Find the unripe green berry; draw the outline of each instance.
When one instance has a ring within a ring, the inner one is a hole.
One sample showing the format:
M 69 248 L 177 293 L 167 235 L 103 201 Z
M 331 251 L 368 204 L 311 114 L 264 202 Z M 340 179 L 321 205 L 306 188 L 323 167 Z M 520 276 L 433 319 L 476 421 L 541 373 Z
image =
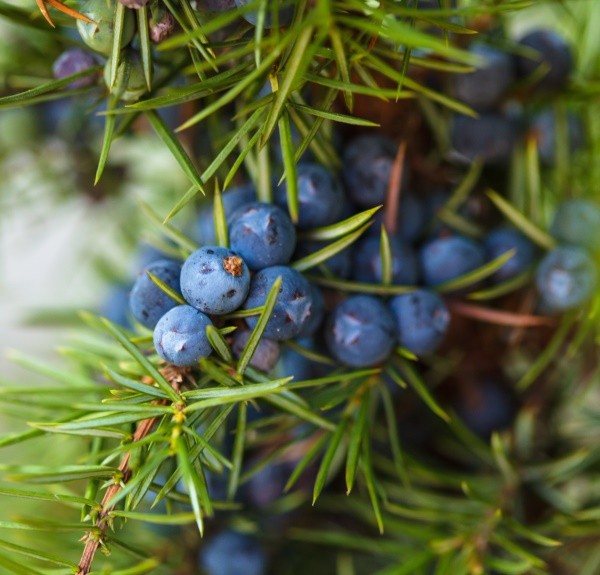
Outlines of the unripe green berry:
M 77 20 L 77 25 L 80 36 L 87 46 L 96 51 L 108 56 L 112 53 L 114 34 L 114 17 L 116 8 L 116 4 L 115 0 L 88 0 L 81 9 L 81 13 L 92 19 L 96 23 L 89 23 L 81 20 Z M 122 47 L 127 45 L 132 39 L 135 33 L 135 18 L 131 10 L 125 10 L 124 21 L 121 43 Z
M 136 102 L 147 90 L 146 83 L 141 58 L 137 52 L 128 49 L 122 52 L 120 56 L 117 72 L 116 81 L 111 90 L 110 85 L 110 81 L 113 59 L 109 58 L 106 63 L 104 70 L 104 79 L 107 86 L 113 95 L 118 95 L 120 99 L 125 102 Z

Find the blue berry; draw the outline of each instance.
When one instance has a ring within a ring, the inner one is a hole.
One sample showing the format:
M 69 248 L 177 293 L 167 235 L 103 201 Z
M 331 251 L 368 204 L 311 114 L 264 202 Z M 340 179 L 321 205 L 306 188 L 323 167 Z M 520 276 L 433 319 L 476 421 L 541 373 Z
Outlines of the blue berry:
M 480 267 L 485 264 L 485 252 L 482 246 L 473 240 L 465 237 L 456 235 L 433 239 L 422 247 L 420 257 L 423 278 L 425 286 L 436 286 L 459 277 Z
M 453 157 L 461 163 L 470 163 L 475 160 L 479 159 L 490 165 L 499 165 L 506 164 L 510 159 L 513 150 L 516 144 L 519 133 L 517 123 L 513 118 L 497 113 L 482 113 L 476 118 L 459 115 L 455 116 L 451 122 L 450 137 L 453 150 Z
M 591 297 L 597 287 L 597 271 L 594 261 L 586 251 L 578 247 L 568 246 L 562 246 L 549 251 L 539 264 L 536 275 L 536 282 L 543 304 L 553 311 L 562 311 L 578 307 Z
M 494 380 L 485 379 L 474 386 L 463 389 L 455 396 L 455 410 L 466 426 L 475 434 L 484 439 L 488 439 L 494 431 L 502 431 L 510 426 L 516 414 L 515 402 L 510 392 L 505 386 Z
M 269 372 L 274 368 L 278 361 L 280 356 L 280 347 L 278 342 L 268 338 L 262 337 L 249 363 L 253 367 L 264 372 Z M 231 347 L 234 356 L 240 357 L 252 333 L 250 330 L 245 329 L 236 331 L 233 335 Z
M 343 155 L 343 166 L 342 171 L 347 192 L 351 200 L 360 207 L 367 208 L 374 207 L 384 203 L 387 193 L 391 171 L 397 151 L 397 147 L 392 140 L 380 135 L 367 135 L 354 138 L 346 148 Z
M 491 277 L 493 282 L 498 283 L 508 280 L 518 275 L 523 272 L 532 264 L 535 257 L 536 251 L 535 245 L 525 236 L 515 228 L 507 227 L 499 227 L 489 232 L 483 240 L 487 261 L 491 261 L 511 250 L 516 250 L 514 255 L 499 268 Z
M 533 50 L 537 53 L 535 57 L 520 55 L 516 56 L 516 67 L 520 76 L 526 78 L 534 74 L 541 65 L 549 66 L 549 71 L 536 83 L 535 88 L 541 91 L 552 91 L 559 90 L 565 87 L 573 67 L 573 58 L 569 46 L 563 38 L 553 30 L 547 29 L 537 29 L 525 35 L 519 42 L 522 46 Z
M 294 12 L 294 4 L 288 5 L 283 7 L 278 10 L 277 21 L 280 26 L 286 26 L 290 24 L 292 20 Z M 270 29 L 273 25 L 273 13 L 274 5 L 280 3 L 279 0 L 267 0 L 266 12 L 265 16 L 264 27 Z M 257 11 L 246 11 L 243 16 L 246 21 L 255 26 L 257 25 L 258 14 Z M 256 0 L 235 0 L 235 4 L 239 9 L 249 4 L 259 5 Z
M 529 134 L 536 140 L 538 149 L 538 154 L 541 161 L 545 166 L 551 166 L 555 165 L 557 144 L 557 126 L 556 115 L 552 109 L 546 109 L 535 116 L 532 121 L 529 128 Z M 583 147 L 585 141 L 584 134 L 584 129 L 579 117 L 572 113 L 568 113 L 566 117 L 567 139 L 569 152 L 572 153 Z
M 336 222 L 341 212 L 345 197 L 339 184 L 330 172 L 324 167 L 318 164 L 309 162 L 297 165 L 298 187 L 299 217 L 296 225 L 300 229 L 306 229 L 324 226 Z M 283 209 L 288 210 L 287 193 L 287 187 L 285 183 L 276 189 L 275 202 Z
M 403 240 L 410 243 L 415 242 L 423 232 L 427 219 L 427 215 L 426 208 L 423 202 L 413 194 L 408 192 L 401 195 L 396 221 L 396 229 L 394 235 Z M 385 215 L 383 210 L 379 210 L 373 217 L 373 224 L 366 233 L 379 235 L 380 231 L 380 226 L 384 223 Z
M 360 242 L 354 252 L 353 257 L 353 279 L 361 282 L 372 283 L 378 283 L 382 281 L 382 263 L 379 237 L 370 236 Z M 392 275 L 392 283 L 398 285 L 413 285 L 417 282 L 419 273 L 417 256 L 411 247 L 395 236 L 390 236 Z
M 433 352 L 442 342 L 450 324 L 450 314 L 443 300 L 435 293 L 424 290 L 416 290 L 409 293 L 396 296 L 389 303 L 396 322 L 398 340 L 401 346 L 418 355 Z
M 296 234 L 295 229 L 288 215 L 279 206 L 257 202 L 239 207 L 232 215 L 229 231 L 231 248 L 241 256 L 251 270 L 258 270 L 269 267 L 288 263 L 294 251 L 296 243 Z
M 207 575 L 265 575 L 267 570 L 267 556 L 257 540 L 251 536 L 229 530 L 225 531 L 210 539 L 202 547 L 199 557 L 199 564 L 203 571 Z
M 246 298 L 250 284 L 250 272 L 243 259 L 232 250 L 217 246 L 206 246 L 195 251 L 187 258 L 182 267 L 180 280 L 182 295 L 189 304 L 201 311 L 208 314 L 223 314 L 231 312 L 240 307 Z
M 56 79 L 61 79 L 91 68 L 97 65 L 97 62 L 93 55 L 79 48 L 75 48 L 63 52 L 53 64 L 53 74 Z M 96 81 L 96 76 L 92 75 L 88 75 L 70 83 L 69 87 L 75 89 L 93 85 Z
M 149 272 L 165 283 L 176 292 L 180 293 L 180 279 L 181 265 L 170 260 L 158 260 L 147 266 L 138 276 L 130 293 L 130 307 L 135 319 L 152 330 L 163 315 L 178 304 L 155 284 L 146 273 Z
M 594 252 L 600 251 L 600 205 L 593 201 L 582 199 L 571 199 L 564 201 L 557 207 L 551 227 L 551 233 L 559 242 L 582 247 Z
M 229 224 L 232 213 L 242 205 L 251 203 L 256 201 L 256 191 L 252 184 L 245 185 L 232 188 L 222 194 L 222 201 L 226 222 Z M 203 207 L 198 214 L 196 225 L 197 238 L 200 243 L 204 245 L 214 245 L 216 240 L 214 221 L 213 202 Z
M 377 298 L 367 295 L 356 295 L 347 298 L 334 309 L 327 324 L 325 332 L 326 343 L 332 355 L 341 362 L 353 367 L 365 367 L 375 365 L 385 360 L 392 350 L 395 343 L 395 324 L 393 316 L 385 304 Z
M 501 100 L 513 81 L 514 76 L 513 61 L 510 54 L 487 45 L 477 42 L 470 45 L 470 52 L 484 60 L 483 66 L 472 72 L 465 74 L 457 74 L 454 79 L 454 96 L 458 99 L 475 109 L 480 110 L 488 109 L 497 105 Z
M 211 354 L 212 349 L 206 334 L 206 327 L 212 324 L 211 320 L 204 314 L 191 306 L 179 305 L 170 310 L 161 317 L 154 330 L 153 339 L 157 354 L 164 360 L 176 366 L 182 367 L 196 365 L 199 360 Z
M 260 270 L 253 275 L 248 296 L 243 306 L 246 309 L 256 308 L 265 304 L 270 290 L 277 277 L 281 275 L 282 281 L 277 300 L 264 332 L 264 336 L 279 341 L 296 337 L 300 334 L 305 324 L 313 313 L 312 289 L 309 283 L 300 273 L 293 269 L 285 266 L 274 266 Z M 248 324 L 251 328 L 255 327 L 258 321 L 258 315 L 247 319 Z

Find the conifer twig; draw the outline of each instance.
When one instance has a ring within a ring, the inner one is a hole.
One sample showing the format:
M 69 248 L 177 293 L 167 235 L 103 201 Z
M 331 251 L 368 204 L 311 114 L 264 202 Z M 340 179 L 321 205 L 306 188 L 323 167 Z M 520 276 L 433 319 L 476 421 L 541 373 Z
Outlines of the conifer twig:
M 90 574 L 92 562 L 99 548 L 103 543 L 103 538 L 109 523 L 109 514 L 114 509 L 113 505 L 107 506 L 108 502 L 122 489 L 123 485 L 127 483 L 131 475 L 131 470 L 129 466 L 130 452 L 126 452 L 118 468 L 121 475 L 119 482 L 114 484 L 108 488 L 101 502 L 101 509 L 95 522 L 95 527 L 99 532 L 90 531 L 83 538 L 86 542 L 80 561 L 78 565 L 79 569 L 76 575 L 86 575 Z M 157 418 L 150 418 L 140 422 L 132 438 L 132 443 L 138 442 L 149 434 Z M 163 400 L 155 403 L 159 405 L 163 405 L 167 402 Z
M 95 531 L 89 531 L 82 539 L 85 545 L 78 567 L 77 575 L 86 575 L 90 573 L 93 560 L 97 551 L 103 543 L 103 538 L 110 521 L 110 514 L 115 505 L 107 505 L 121 490 L 131 477 L 131 470 L 129 463 L 131 452 L 125 452 L 118 468 L 120 474 L 119 481 L 110 486 L 104 494 L 95 524 Z M 177 392 L 185 377 L 189 375 L 189 370 L 167 366 L 160 371 L 166 377 Z M 154 417 L 140 421 L 132 438 L 132 445 L 141 440 L 150 433 L 157 419 Z M 158 400 L 152 403 L 158 405 L 166 405 L 168 400 Z

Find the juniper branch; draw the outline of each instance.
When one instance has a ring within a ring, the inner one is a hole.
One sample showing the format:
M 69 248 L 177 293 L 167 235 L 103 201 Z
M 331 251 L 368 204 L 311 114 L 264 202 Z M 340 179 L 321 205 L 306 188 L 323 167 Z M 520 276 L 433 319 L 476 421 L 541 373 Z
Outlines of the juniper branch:
M 103 543 L 103 539 L 110 522 L 110 512 L 114 509 L 114 505 L 107 505 L 110 501 L 123 487 L 131 477 L 131 470 L 129 463 L 131 452 L 127 452 L 123 457 L 118 468 L 120 474 L 119 481 L 110 486 L 106 491 L 101 502 L 101 509 L 98 513 L 95 523 L 95 530 L 91 530 L 82 538 L 86 543 L 78 567 L 77 575 L 88 575 L 91 570 L 91 566 L 96 553 Z M 139 441 L 149 434 L 153 427 L 157 418 L 152 418 L 141 421 L 138 425 L 133 437 L 133 443 Z M 166 400 L 156 401 L 157 405 L 164 405 Z
M 88 575 L 91 570 L 92 563 L 97 552 L 103 543 L 106 531 L 109 526 L 111 518 L 110 514 L 116 506 L 109 503 L 123 488 L 131 477 L 132 471 L 129 465 L 131 451 L 127 451 L 123 456 L 118 468 L 118 480 L 106 490 L 101 503 L 99 511 L 94 524 L 95 529 L 89 531 L 82 539 L 85 545 L 78 567 L 77 575 Z M 132 438 L 132 444 L 136 444 L 148 435 L 156 423 L 157 417 L 153 417 L 139 422 Z M 167 378 L 177 393 L 179 390 L 179 385 L 187 374 L 187 370 L 181 370 L 169 367 L 160 370 Z M 158 405 L 167 405 L 169 400 L 158 400 L 152 403 Z

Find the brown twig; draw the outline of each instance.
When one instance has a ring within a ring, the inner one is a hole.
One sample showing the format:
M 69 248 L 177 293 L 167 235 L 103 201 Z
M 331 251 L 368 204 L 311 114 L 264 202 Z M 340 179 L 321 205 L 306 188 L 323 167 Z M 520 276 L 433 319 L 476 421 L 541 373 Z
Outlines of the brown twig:
M 103 543 L 104 537 L 110 521 L 110 514 L 114 509 L 115 505 L 109 505 L 110 501 L 116 496 L 131 477 L 131 471 L 129 464 L 131 452 L 127 452 L 123 456 L 118 468 L 119 474 L 119 481 L 108 487 L 103 497 L 98 515 L 95 521 L 94 530 L 87 533 L 82 539 L 85 545 L 78 567 L 77 575 L 86 575 L 90 573 L 93 560 L 97 551 Z M 185 378 L 189 376 L 189 369 L 167 366 L 160 370 L 177 392 Z M 141 440 L 150 433 L 157 419 L 157 417 L 143 420 L 139 423 L 132 437 L 133 444 Z M 168 400 L 157 400 L 154 405 L 166 405 Z M 151 379 L 147 383 L 151 383 Z
M 109 523 L 108 519 L 110 512 L 114 509 L 114 505 L 108 505 L 108 502 L 121 490 L 123 485 L 129 480 L 131 473 L 129 466 L 130 452 L 127 452 L 123 457 L 119 466 L 120 477 L 120 481 L 110 486 L 105 493 L 101 503 L 101 508 L 95 522 L 95 526 L 99 533 L 90 531 L 83 538 L 86 542 L 78 567 L 77 575 L 88 575 L 91 570 L 91 565 L 96 553 L 103 542 L 103 538 Z M 157 418 L 152 418 L 141 421 L 134 434 L 132 440 L 133 443 L 139 441 L 149 434 Z M 166 404 L 162 400 L 159 404 Z
M 404 163 L 407 144 L 404 140 L 399 146 L 393 165 L 392 165 L 384 210 L 384 214 L 383 218 L 385 227 L 389 234 L 393 234 L 396 232 L 401 191 Z
M 513 327 L 534 327 L 554 325 L 557 321 L 552 317 L 524 314 L 492 309 L 480 306 L 457 301 L 453 301 L 448 303 L 449 310 L 455 313 L 476 320 L 501 325 Z

